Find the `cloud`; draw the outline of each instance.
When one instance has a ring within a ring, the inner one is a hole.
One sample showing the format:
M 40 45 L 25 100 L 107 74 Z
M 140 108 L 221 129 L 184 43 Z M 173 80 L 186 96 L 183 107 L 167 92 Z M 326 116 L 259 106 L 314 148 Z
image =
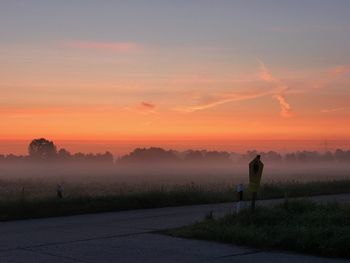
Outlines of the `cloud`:
M 275 89 L 272 95 L 279 103 L 280 107 L 280 116 L 283 117 L 287 118 L 288 117 L 292 117 L 293 115 L 290 104 L 287 101 L 284 94 L 289 89 L 287 85 L 278 79 L 274 77 L 265 65 L 260 59 L 257 59 L 260 65 L 260 78 L 264 81 L 268 82 L 274 85 Z
M 350 66 L 348 65 L 339 65 L 322 72 L 322 76 L 319 77 L 315 80 L 310 83 L 309 84 L 307 90 L 314 90 L 323 88 L 327 88 L 328 85 L 333 81 L 337 80 L 337 78 L 338 78 L 344 74 L 349 73 L 350 73 Z
M 338 77 L 340 75 L 347 73 L 349 73 L 350 71 L 350 66 L 348 65 L 340 65 L 342 66 L 337 66 L 333 68 L 330 71 L 329 69 L 329 74 L 332 75 L 330 76 L 335 78 Z
M 289 103 L 288 103 L 283 95 L 274 95 L 273 97 L 278 100 L 278 101 L 280 105 L 281 110 L 280 111 L 280 115 L 283 117 L 292 117 L 293 115 L 291 111 L 291 107 Z
M 271 96 L 276 99 L 279 103 L 280 107 L 280 117 L 289 117 L 293 116 L 292 110 L 290 105 L 287 101 L 284 93 L 288 91 L 289 87 L 284 83 L 278 79 L 273 76 L 269 70 L 261 60 L 257 59 L 259 66 L 259 78 L 264 81 L 269 83 L 272 85 L 268 89 L 264 88 L 260 88 L 257 90 L 246 92 L 227 92 L 215 93 L 200 95 L 192 96 L 193 101 L 194 100 L 198 102 L 195 105 L 185 106 L 184 105 L 176 106 L 173 110 L 181 112 L 188 113 L 211 108 L 227 103 L 248 100 L 255 99 L 261 97 L 267 96 Z
M 345 106 L 347 107 L 340 107 L 328 109 L 324 109 L 320 111 L 323 113 L 328 113 L 342 111 L 350 109 L 350 106 Z
M 33 106 L 29 105 L 27 106 L 7 106 L 9 107 L 3 106 L 0 107 L 0 116 L 4 117 L 2 116 L 13 118 L 28 118 L 50 116 L 64 116 L 68 114 L 70 115 L 91 114 L 96 114 L 94 113 L 100 114 L 101 112 L 110 111 L 115 108 L 109 106 L 95 105 L 86 105 L 64 106 L 65 105 L 59 106 L 49 106 L 45 105 L 39 106 Z
M 265 65 L 262 61 L 258 59 L 258 61 L 260 65 L 260 70 L 259 74 L 261 79 L 265 81 L 272 82 L 277 82 L 277 81 L 272 75 Z
M 142 101 L 140 105 L 144 108 L 149 109 L 154 109 L 155 107 L 155 105 L 151 103 Z
M 219 105 L 231 102 L 235 102 L 239 101 L 248 100 L 264 96 L 265 96 L 271 93 L 267 92 L 260 92 L 257 91 L 253 92 L 248 92 L 244 93 L 234 92 L 228 93 L 214 94 L 209 96 L 197 98 L 199 101 L 196 105 L 188 106 L 178 106 L 173 109 L 176 111 L 188 113 L 211 108 L 215 107 Z
M 136 43 L 132 42 L 109 42 L 89 41 L 73 41 L 65 44 L 65 46 L 69 47 L 70 48 L 84 50 L 93 50 L 106 51 L 120 53 L 129 53 L 142 50 L 143 48 L 142 46 Z
M 156 109 L 157 108 L 156 105 L 150 102 L 143 101 L 134 107 L 129 107 L 125 108 L 126 110 L 138 113 L 143 115 L 147 115 L 156 114 L 158 113 Z
M 265 65 L 260 59 L 257 59 L 258 62 L 260 66 L 259 77 L 260 75 L 261 80 L 274 84 L 276 89 L 276 92 L 284 92 L 288 90 L 288 86 L 284 83 L 278 79 L 274 77 L 267 67 Z
M 271 96 L 276 99 L 279 103 L 281 109 L 280 114 L 283 117 L 289 117 L 293 116 L 290 105 L 283 94 L 285 92 L 288 90 L 288 86 L 281 81 L 274 77 L 269 70 L 262 61 L 258 59 L 260 67 L 259 74 L 260 79 L 273 85 L 271 89 L 259 89 L 254 91 L 246 92 L 227 92 L 208 94 L 197 96 L 193 96 L 193 99 L 197 101 L 197 104 L 189 106 L 178 106 L 172 109 L 181 112 L 188 113 L 211 108 L 227 103 L 255 99 L 261 97 L 267 96 Z

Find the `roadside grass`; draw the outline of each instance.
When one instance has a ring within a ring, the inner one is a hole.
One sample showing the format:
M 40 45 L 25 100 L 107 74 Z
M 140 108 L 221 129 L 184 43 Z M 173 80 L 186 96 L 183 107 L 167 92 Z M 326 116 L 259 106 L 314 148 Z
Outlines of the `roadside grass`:
M 158 190 L 117 195 L 101 196 L 91 196 L 67 197 L 62 199 L 52 198 L 42 198 L 28 200 L 24 199 L 9 202 L 5 201 L 0 201 L 0 221 L 4 221 L 18 219 L 47 217 L 73 215 L 91 213 L 118 211 L 136 209 L 155 208 L 171 206 L 178 206 L 198 204 L 226 202 L 231 199 L 232 193 L 225 192 L 221 193 L 196 190 L 194 189 L 190 190 L 186 188 L 182 190 L 166 191 Z
M 345 179 L 343 180 L 314 181 L 304 182 L 293 181 L 285 182 L 272 182 L 263 184 L 259 190 L 259 199 L 268 199 L 284 197 L 296 197 L 322 195 L 336 194 L 345 193 L 350 193 L 350 179 Z
M 184 185 L 165 185 L 132 189 L 125 186 L 122 191 L 111 194 L 111 189 L 106 189 L 106 195 L 99 188 L 99 194 L 94 194 L 94 192 L 84 191 L 80 192 L 75 190 L 64 194 L 64 199 L 57 199 L 53 190 L 50 196 L 35 195 L 35 191 L 30 191 L 31 187 L 25 186 L 25 193 L 19 191 L 16 198 L 8 198 L 0 197 L 0 221 L 31 218 L 62 216 L 90 213 L 106 212 L 136 209 L 156 208 L 170 206 L 178 206 L 227 202 L 232 202 L 236 200 L 235 185 L 200 185 L 192 183 Z M 263 184 L 259 192 L 258 199 L 265 199 L 289 197 L 311 196 L 325 194 L 331 194 L 350 193 L 350 180 L 346 180 L 306 182 L 283 182 L 285 183 L 274 182 Z M 245 193 L 245 199 L 249 200 L 250 194 Z M 45 189 L 45 184 L 39 188 Z M 73 190 L 78 188 L 72 187 Z
M 253 213 L 249 208 L 236 215 L 228 215 L 222 218 L 217 219 L 208 217 L 202 221 L 185 227 L 165 231 L 164 233 L 173 236 L 196 239 L 211 240 L 239 245 L 265 249 L 281 249 L 329 257 L 333 257 L 350 258 L 350 205 L 333 203 L 331 204 L 319 204 L 306 200 L 298 201 L 285 201 L 284 203 L 271 207 L 259 207 Z

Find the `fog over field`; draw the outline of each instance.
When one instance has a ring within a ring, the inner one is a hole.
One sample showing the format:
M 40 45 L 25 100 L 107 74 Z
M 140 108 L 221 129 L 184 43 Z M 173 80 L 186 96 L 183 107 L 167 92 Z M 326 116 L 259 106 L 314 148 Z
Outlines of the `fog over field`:
M 238 183 L 248 184 L 248 162 L 258 154 L 261 154 L 265 165 L 262 179 L 262 183 L 294 181 L 299 182 L 350 179 L 350 151 L 339 150 L 332 152 L 300 151 L 284 154 L 270 151 L 266 152 L 249 151 L 242 154 L 227 152 L 190 150 L 181 152 L 159 148 L 138 148 L 128 154 L 116 159 L 109 153 L 99 154 L 86 154 L 80 153 L 72 154 L 65 150 L 58 150 L 52 158 L 37 159 L 31 156 L 2 155 L 0 159 L 0 197 L 6 199 L 31 198 L 55 196 L 57 184 L 63 184 L 65 195 L 74 196 L 88 196 L 122 194 L 139 191 L 147 191 L 155 189 L 172 189 L 186 186 L 191 187 L 195 186 L 215 191 L 232 187 Z
M 350 151 L 341 149 L 318 151 L 295 151 L 285 152 L 252 150 L 241 153 L 230 151 L 223 151 L 199 149 L 177 150 L 165 149 L 158 147 L 136 148 L 124 155 L 116 156 L 107 151 L 103 153 L 86 153 L 78 152 L 72 153 L 67 149 L 56 146 L 54 142 L 43 138 L 31 140 L 27 148 L 27 154 L 18 155 L 12 154 L 0 154 L 0 198 L 4 200 L 31 199 L 41 197 L 55 197 L 58 184 L 63 186 L 65 196 L 101 196 L 160 190 L 165 191 L 180 188 L 197 188 L 213 191 L 232 189 L 239 183 L 248 184 L 248 163 L 259 154 L 265 166 L 262 179 L 263 183 L 301 182 L 350 179 Z

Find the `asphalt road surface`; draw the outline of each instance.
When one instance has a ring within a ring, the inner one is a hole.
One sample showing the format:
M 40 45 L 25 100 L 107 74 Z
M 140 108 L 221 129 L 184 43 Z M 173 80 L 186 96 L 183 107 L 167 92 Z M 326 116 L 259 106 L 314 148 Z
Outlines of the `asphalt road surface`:
M 53 263 L 62 262 L 66 263 L 81 262 L 89 263 L 106 262 L 190 262 L 239 262 L 245 263 L 256 262 L 263 263 L 267 262 L 271 263 L 276 262 L 281 263 L 294 262 L 303 263 L 349 262 L 350 260 L 341 260 L 302 255 L 283 251 L 266 251 L 237 246 L 204 241 L 176 238 L 154 233 L 154 231 L 181 226 L 192 223 L 203 218 L 212 209 L 217 216 L 235 211 L 233 203 L 218 204 L 128 211 L 43 219 L 23 220 L 0 223 L 0 263 L 17 262 L 34 263 L 46 262 Z M 320 202 L 326 202 L 336 200 L 342 202 L 349 202 L 350 194 L 313 197 Z M 266 201 L 258 201 L 257 205 L 268 205 L 282 200 L 268 200 Z

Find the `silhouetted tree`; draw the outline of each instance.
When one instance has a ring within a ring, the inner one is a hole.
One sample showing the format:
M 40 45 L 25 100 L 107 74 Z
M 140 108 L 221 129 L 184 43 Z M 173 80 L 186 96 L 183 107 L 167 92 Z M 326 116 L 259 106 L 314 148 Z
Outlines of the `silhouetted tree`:
M 270 151 L 266 153 L 266 152 L 261 153 L 261 155 L 264 161 L 271 162 L 276 162 L 274 163 L 281 162 L 282 158 L 282 156 L 278 153 L 274 151 Z
M 315 162 L 323 160 L 321 154 L 316 151 L 298 151 L 296 154 L 297 161 L 302 162 Z
M 226 163 L 230 162 L 230 157 L 229 153 L 222 151 L 221 152 L 215 151 L 207 151 L 204 156 L 206 161 L 210 162 L 221 163 Z
M 339 162 L 343 162 L 350 161 L 350 151 L 345 151 L 341 149 L 337 149 L 334 154 L 334 158 Z
M 188 162 L 200 162 L 204 161 L 204 157 L 201 151 L 195 150 L 188 150 L 186 156 L 185 154 L 184 160 Z
M 285 161 L 289 163 L 295 163 L 296 161 L 296 155 L 293 151 L 293 153 L 287 153 L 285 156 Z
M 101 160 L 105 163 L 110 163 L 112 164 L 114 160 L 113 157 L 112 153 L 111 153 L 108 151 L 105 152 L 105 153 L 101 155 Z
M 77 162 L 84 162 L 82 161 L 86 160 L 86 155 L 80 152 L 76 153 L 73 155 L 73 160 Z
M 17 156 L 13 154 L 9 154 L 7 155 L 6 156 L 6 161 L 10 162 L 17 161 L 20 159 L 20 156 Z
M 168 151 L 161 148 L 153 147 L 147 149 L 145 148 L 138 148 L 133 151 L 129 154 L 124 156 L 119 160 L 122 162 L 127 163 L 131 162 L 148 163 L 152 162 L 157 161 L 161 163 L 169 162 L 173 162 L 178 160 L 177 156 L 174 152 L 170 150 Z
M 72 156 L 70 152 L 63 148 L 59 150 L 57 154 L 58 159 L 61 161 L 68 161 L 72 159 Z
M 307 162 L 308 160 L 307 152 L 305 151 L 297 151 L 296 154 L 296 160 L 299 162 Z
M 232 162 L 237 163 L 241 161 L 243 157 L 242 156 L 240 153 L 232 152 L 230 154 L 229 152 L 229 157 Z
M 44 138 L 39 138 L 41 139 L 36 139 L 32 140 L 28 147 L 29 156 L 34 159 L 41 160 L 45 160 L 54 159 L 57 155 L 57 149 L 55 145 L 52 141 L 47 140 Z
M 243 156 L 243 160 L 248 161 L 249 161 L 255 158 L 259 153 L 255 150 L 250 150 L 252 151 L 247 151 L 247 153 Z
M 334 161 L 334 154 L 333 156 L 332 152 L 328 151 L 326 152 L 322 155 L 320 160 L 318 161 L 324 161 L 329 162 Z

